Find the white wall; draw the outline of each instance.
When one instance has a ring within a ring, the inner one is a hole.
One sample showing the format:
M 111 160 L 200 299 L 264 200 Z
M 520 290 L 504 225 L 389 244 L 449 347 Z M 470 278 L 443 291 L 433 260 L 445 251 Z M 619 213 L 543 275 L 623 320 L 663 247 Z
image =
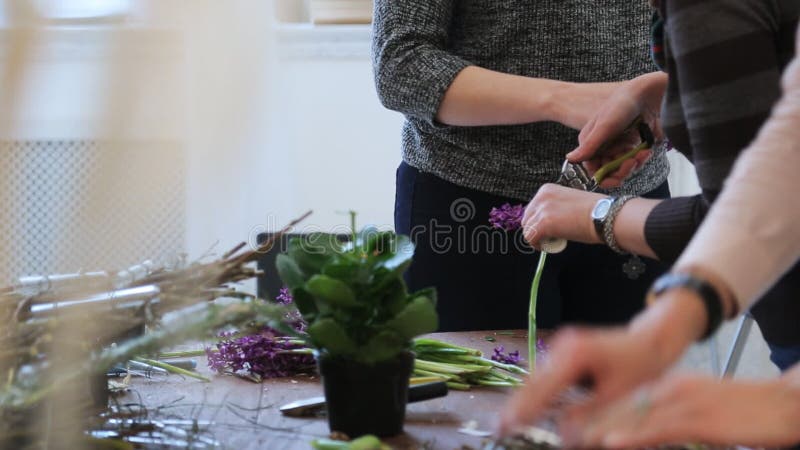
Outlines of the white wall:
M 26 78 L 29 89 L 16 117 L 21 118 L 12 137 L 27 139 L 86 139 L 108 135 L 134 142 L 167 141 L 186 153 L 186 249 L 190 258 L 202 255 L 216 242 L 218 253 L 261 230 L 277 228 L 307 210 L 315 210 L 307 225 L 326 230 L 349 223 L 344 211 L 357 210 L 361 224 L 393 225 L 394 173 L 400 158 L 401 115 L 383 109 L 375 94 L 369 57 L 369 27 L 317 27 L 275 23 L 274 3 L 260 0 L 139 0 L 127 22 L 85 28 L 61 26 L 45 35 L 48 43 L 29 66 Z M 682 166 L 671 177 L 674 190 L 691 192 L 691 171 Z M 282 4 L 300 6 L 296 12 L 279 11 L 282 17 L 303 21 L 307 15 L 303 1 L 282 0 Z M 108 122 L 108 115 L 123 119 Z
M 350 222 L 345 212 L 352 209 L 359 213 L 359 224 L 393 225 L 394 173 L 400 159 L 399 141 L 402 117 L 381 107 L 374 90 L 368 52 L 368 28 L 362 26 L 351 33 L 345 32 L 320 37 L 315 29 L 278 30 L 262 15 L 263 29 L 251 35 L 240 30 L 244 27 L 258 28 L 255 20 L 236 23 L 237 32 L 225 44 L 240 50 L 227 56 L 222 48 L 207 43 L 197 46 L 208 60 L 198 65 L 205 68 L 202 74 L 194 74 L 196 96 L 191 96 L 192 111 L 198 124 L 190 127 L 190 162 L 188 243 L 191 254 L 203 251 L 217 239 L 224 248 L 259 230 L 276 229 L 309 209 L 315 214 L 303 225 L 327 231 Z M 241 45 L 249 39 L 259 39 L 257 54 Z M 214 64 L 214 58 L 221 55 L 222 62 Z

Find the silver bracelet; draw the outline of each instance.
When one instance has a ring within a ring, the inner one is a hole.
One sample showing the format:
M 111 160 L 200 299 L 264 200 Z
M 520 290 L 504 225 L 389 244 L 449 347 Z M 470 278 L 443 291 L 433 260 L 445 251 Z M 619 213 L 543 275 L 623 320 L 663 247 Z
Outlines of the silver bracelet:
M 614 233 L 614 224 L 617 216 L 626 202 L 636 197 L 631 195 L 625 195 L 616 198 L 610 207 L 609 211 L 604 221 L 603 236 L 606 245 L 618 254 L 628 254 L 618 246 Z

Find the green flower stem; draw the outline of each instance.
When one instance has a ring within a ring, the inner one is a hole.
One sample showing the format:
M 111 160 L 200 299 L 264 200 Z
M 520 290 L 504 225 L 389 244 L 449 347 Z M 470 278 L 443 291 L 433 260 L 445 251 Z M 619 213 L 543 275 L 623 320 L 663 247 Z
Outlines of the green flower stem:
M 467 363 L 467 364 L 483 366 L 487 367 L 491 367 L 495 366 L 490 361 L 483 358 L 476 357 L 472 356 L 456 356 L 454 357 L 448 358 L 449 360 L 444 362 L 451 362 L 455 364 L 462 364 Z
M 419 338 L 414 340 L 414 347 L 428 347 L 445 348 L 462 350 L 480 357 L 483 354 L 479 350 L 460 346 L 437 340 L 428 338 Z
M 432 356 L 425 358 L 421 358 L 425 361 L 432 362 L 449 365 L 455 367 L 462 368 L 467 371 L 472 373 L 477 372 L 484 373 L 482 372 L 487 372 L 492 369 L 492 365 L 487 365 L 472 363 L 445 358 Z
M 134 360 L 160 368 L 166 370 L 171 373 L 178 374 L 198 379 L 206 382 L 210 382 L 210 379 L 199 374 L 191 371 L 187 370 L 159 361 L 139 357 L 135 357 Z
M 634 157 L 641 151 L 649 148 L 649 144 L 646 142 L 642 142 L 628 152 L 622 155 L 616 159 L 604 165 L 599 169 L 598 169 L 593 178 L 597 184 L 600 184 L 607 176 L 620 168 L 625 161 Z
M 524 375 L 529 375 L 529 372 L 523 368 L 513 364 L 506 364 L 491 360 L 487 360 L 495 367 L 515 374 Z
M 468 384 L 456 382 L 451 382 L 446 383 L 448 387 L 449 388 L 454 390 L 467 391 L 471 389 L 471 386 Z
M 414 386 L 422 384 L 425 384 L 442 381 L 443 382 L 448 380 L 440 376 L 412 376 L 409 380 L 409 385 Z
M 529 315 L 528 338 L 529 371 L 533 374 L 536 364 L 536 349 L 537 345 L 536 328 L 536 311 L 539 287 L 547 256 L 547 252 L 540 252 L 540 256 L 534 278 L 532 284 L 530 296 Z
M 445 373 L 457 375 L 479 372 L 489 371 L 487 367 L 471 365 L 461 365 L 416 359 L 415 362 L 415 368 L 435 372 Z
M 366 435 L 352 441 L 342 441 L 325 438 L 321 439 L 317 439 L 311 442 L 312 448 L 316 450 L 390 450 L 390 447 L 382 443 L 379 438 L 371 435 Z
M 490 378 L 491 377 L 500 381 L 515 383 L 519 384 L 522 380 L 513 376 L 504 374 L 497 371 L 492 371 L 487 374 Z
M 500 381 L 477 380 L 477 384 L 482 385 L 480 386 L 497 387 L 514 387 L 518 386 L 518 384 Z
M 469 355 L 453 355 L 446 358 L 457 364 L 468 363 L 485 366 L 491 366 L 513 373 L 524 375 L 530 374 L 525 369 L 513 364 L 506 364 L 486 358 Z M 446 363 L 451 361 L 442 361 Z
M 357 212 L 352 210 L 349 211 L 351 226 L 351 236 L 353 249 L 353 253 L 357 253 L 358 249 L 357 248 L 357 239 L 356 220 Z
M 158 359 L 172 359 L 181 358 L 194 357 L 205 356 L 206 354 L 205 350 L 199 350 L 178 351 L 172 352 L 162 352 L 157 355 Z
M 419 369 L 415 369 L 414 372 L 415 375 L 430 377 L 435 377 L 440 378 L 446 380 L 457 380 L 460 378 L 456 375 L 430 371 Z
M 414 348 L 414 352 L 418 355 L 426 355 L 430 354 L 443 355 L 458 355 L 477 356 L 474 351 L 470 351 L 465 349 L 450 348 L 424 347 L 420 346 Z

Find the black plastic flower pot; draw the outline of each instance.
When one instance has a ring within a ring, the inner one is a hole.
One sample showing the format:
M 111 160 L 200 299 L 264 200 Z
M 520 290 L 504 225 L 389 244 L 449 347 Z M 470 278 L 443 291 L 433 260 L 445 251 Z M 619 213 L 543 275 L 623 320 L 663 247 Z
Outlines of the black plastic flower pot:
M 408 394 L 409 378 L 413 370 L 414 356 L 412 352 L 403 352 L 394 359 L 372 365 L 363 364 L 350 359 L 321 354 L 317 356 L 319 370 L 322 378 L 327 407 L 327 411 L 330 430 L 344 433 L 353 438 L 368 434 L 384 437 L 394 436 L 403 432 L 403 425 Z

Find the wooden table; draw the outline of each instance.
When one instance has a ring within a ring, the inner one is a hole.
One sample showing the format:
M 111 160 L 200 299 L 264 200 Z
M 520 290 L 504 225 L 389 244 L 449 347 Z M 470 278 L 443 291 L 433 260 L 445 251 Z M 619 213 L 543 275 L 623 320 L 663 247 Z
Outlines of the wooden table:
M 208 369 L 204 358 L 198 358 L 198 371 L 212 378 L 211 383 L 173 375 L 151 379 L 134 378 L 129 393 L 117 400 L 121 403 L 140 403 L 147 407 L 152 417 L 208 420 L 214 422 L 209 427 L 210 433 L 224 448 L 239 449 L 309 449 L 311 440 L 329 435 L 326 418 L 290 418 L 282 416 L 277 407 L 295 400 L 322 395 L 322 388 L 318 378 L 299 377 L 292 379 L 274 379 L 257 384 L 232 376 L 215 375 Z M 476 421 L 480 430 L 492 430 L 503 405 L 512 393 L 511 389 L 480 388 L 465 392 L 451 391 L 447 397 L 408 405 L 404 435 L 385 440 L 397 449 L 460 449 L 463 445 L 479 448 L 483 439 L 459 433 L 458 429 L 466 422 Z M 431 336 L 456 344 L 477 348 L 490 355 L 494 347 L 501 345 L 510 351 L 519 350 L 523 358 L 527 358 L 527 333 L 521 331 L 512 333 L 490 332 L 442 333 Z M 489 335 L 495 342 L 486 339 Z

